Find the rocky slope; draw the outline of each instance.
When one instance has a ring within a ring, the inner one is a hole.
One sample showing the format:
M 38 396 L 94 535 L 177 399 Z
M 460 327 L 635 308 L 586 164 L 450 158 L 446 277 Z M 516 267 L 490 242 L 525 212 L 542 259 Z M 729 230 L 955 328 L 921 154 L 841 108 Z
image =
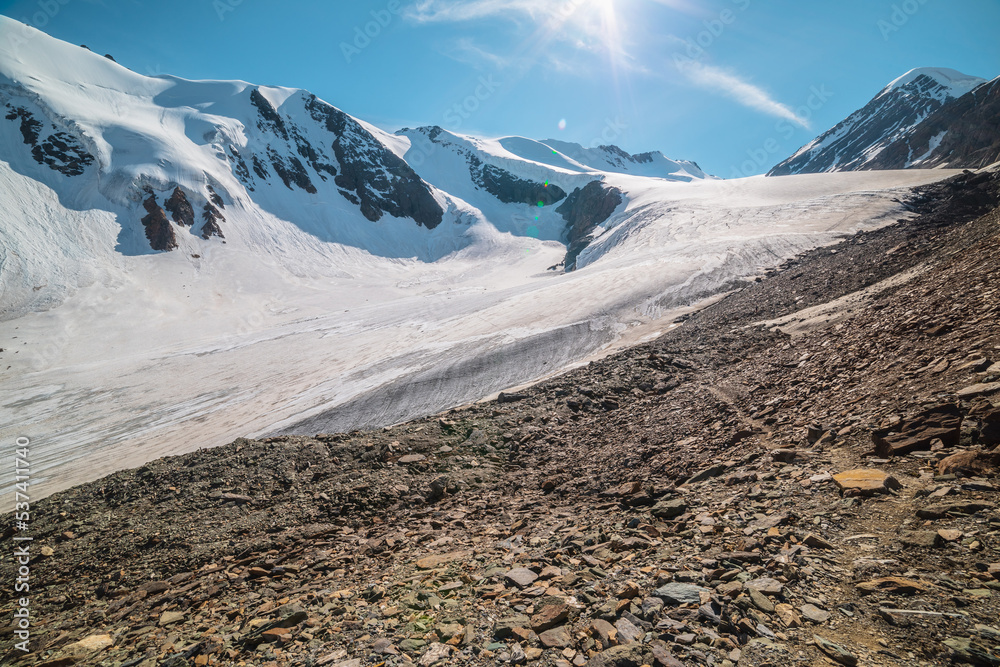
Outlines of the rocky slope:
M 31 507 L 32 655 L 18 654 L 12 628 L 0 634 L 6 662 L 21 665 L 494 665 L 864 665 L 1000 665 L 1000 521 L 997 472 L 1000 437 L 1000 219 L 997 176 L 968 174 L 915 193 L 910 204 L 919 217 L 800 256 L 690 317 L 661 338 L 494 400 L 380 431 L 239 440 L 225 447 L 161 460 L 45 499 Z M 3 533 L 0 577 L 14 581 L 13 528 Z M 0 606 L 9 620 L 16 603 L 7 597 Z
M 929 118 L 937 118 L 935 125 L 950 126 L 969 111 L 960 111 L 969 101 L 956 105 L 986 80 L 942 68 L 920 68 L 911 71 L 889 84 L 866 105 L 773 168 L 767 175 L 772 176 L 792 174 L 871 169 L 898 169 L 935 166 L 920 161 L 930 156 L 940 138 L 923 153 L 897 150 L 899 145 L 910 146 L 914 135 L 925 131 Z M 970 145 L 950 154 L 949 164 L 955 168 L 986 166 L 972 157 L 978 147 Z M 988 124 L 979 127 L 995 138 L 996 130 Z M 983 102 L 982 96 L 971 98 L 971 106 L 978 107 Z

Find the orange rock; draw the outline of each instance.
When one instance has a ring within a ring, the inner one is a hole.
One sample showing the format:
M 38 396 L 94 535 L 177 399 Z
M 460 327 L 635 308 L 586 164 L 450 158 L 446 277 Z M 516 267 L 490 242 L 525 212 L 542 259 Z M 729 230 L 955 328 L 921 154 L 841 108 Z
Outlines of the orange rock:
M 911 595 L 920 593 L 926 590 L 925 586 L 919 582 L 898 577 L 884 577 L 882 578 L 860 583 L 856 586 L 862 594 L 877 592 L 878 591 L 895 595 Z
M 833 476 L 835 484 L 843 491 L 853 491 L 865 495 L 887 493 L 892 489 L 898 489 L 903 486 L 893 477 L 879 470 L 873 469 L 857 469 L 839 473 Z

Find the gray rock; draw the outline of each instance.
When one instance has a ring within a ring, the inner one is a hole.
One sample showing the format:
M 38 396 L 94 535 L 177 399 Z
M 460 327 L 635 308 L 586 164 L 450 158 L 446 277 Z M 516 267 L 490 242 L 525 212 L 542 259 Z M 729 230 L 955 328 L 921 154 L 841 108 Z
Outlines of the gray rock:
M 653 516 L 663 519 L 671 519 L 684 514 L 687 510 L 687 505 L 685 501 L 680 498 L 676 499 L 660 501 L 653 507 L 652 512 Z
M 722 464 L 718 464 L 709 467 L 697 473 L 685 482 L 685 484 L 692 484 L 716 477 L 722 474 L 728 468 Z
M 662 599 L 668 604 L 676 605 L 700 603 L 700 593 L 709 591 L 704 588 L 690 584 L 672 582 L 662 586 L 654 591 L 654 595 Z
M 618 634 L 618 640 L 620 644 L 628 644 L 640 641 L 645 633 L 634 624 L 624 617 L 618 619 L 615 624 Z
M 826 622 L 830 619 L 831 615 L 830 613 L 812 604 L 805 604 L 800 607 L 800 612 L 805 619 L 813 623 L 821 624 Z
M 849 667 L 855 667 L 858 663 L 858 657 L 844 647 L 817 635 L 812 636 L 818 648 L 833 660 Z
M 529 586 L 538 579 L 538 575 L 532 571 L 526 568 L 515 568 L 506 573 L 505 579 L 521 588 L 525 588 Z
M 767 595 L 781 595 L 783 588 L 783 584 L 775 579 L 768 577 L 764 577 L 746 582 L 746 588 L 751 589 L 755 589 Z
M 775 605 L 759 590 L 755 588 L 749 588 L 749 593 L 752 603 L 761 611 L 770 614 L 775 612 Z
M 644 655 L 643 646 L 639 644 L 632 644 L 613 647 L 602 652 L 593 657 L 587 664 L 588 667 L 638 667 L 648 663 Z

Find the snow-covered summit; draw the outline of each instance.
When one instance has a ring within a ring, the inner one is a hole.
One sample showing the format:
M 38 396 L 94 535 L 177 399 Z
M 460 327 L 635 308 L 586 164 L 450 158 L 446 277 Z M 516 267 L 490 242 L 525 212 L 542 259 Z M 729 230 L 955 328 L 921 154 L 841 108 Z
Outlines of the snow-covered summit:
M 894 80 L 883 89 L 877 97 L 885 95 L 897 90 L 912 88 L 911 84 L 918 83 L 925 79 L 921 93 L 941 99 L 958 98 L 987 81 L 979 77 L 967 75 L 950 68 L 925 67 L 913 69 Z

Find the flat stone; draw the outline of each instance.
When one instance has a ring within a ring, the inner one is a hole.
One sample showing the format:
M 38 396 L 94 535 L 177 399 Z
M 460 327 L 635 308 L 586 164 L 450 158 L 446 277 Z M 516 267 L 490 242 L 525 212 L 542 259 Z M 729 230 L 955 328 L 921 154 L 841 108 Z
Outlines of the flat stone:
M 183 621 L 186 613 L 178 611 L 166 611 L 161 616 L 158 625 L 162 627 Z
M 951 638 L 941 642 L 952 651 L 961 662 L 977 665 L 1000 665 L 1000 651 L 991 648 L 971 638 Z
M 565 648 L 571 645 L 572 641 L 572 637 L 568 626 L 564 625 L 543 632 L 538 635 L 540 643 L 547 648 Z
M 165 581 L 153 581 L 145 583 L 138 587 L 137 591 L 144 592 L 148 595 L 154 595 L 170 589 L 170 584 Z
M 775 612 L 786 628 L 795 628 L 801 626 L 801 620 L 799 616 L 795 611 L 791 604 L 782 603 L 775 605 Z
M 728 468 L 723 464 L 716 464 L 700 471 L 687 480 L 684 484 L 692 484 L 716 477 L 722 474 Z
M 940 538 L 937 532 L 924 530 L 922 531 L 901 531 L 900 536 L 901 543 L 908 546 L 927 548 L 932 548 L 938 546 L 940 542 Z
M 957 392 L 958 399 L 965 399 L 992 394 L 1000 391 L 1000 382 L 995 382 L 991 383 L 980 383 L 969 386 L 962 389 Z
M 963 531 L 952 529 L 941 529 L 937 531 L 937 535 L 945 542 L 957 542 L 963 535 Z
M 857 584 L 857 588 L 862 594 L 878 592 L 883 592 L 892 595 L 911 595 L 923 592 L 926 588 L 924 585 L 916 581 L 899 577 L 884 577 L 881 578 Z
M 918 517 L 926 519 L 939 519 L 951 515 L 968 515 L 994 507 L 991 503 L 967 501 L 962 502 L 958 502 L 938 504 L 919 509 L 916 513 Z
M 445 554 L 427 556 L 420 559 L 416 562 L 416 568 L 425 570 L 432 569 L 442 566 L 469 555 L 468 552 L 454 552 Z
M 454 648 L 445 644 L 435 642 L 430 645 L 423 655 L 419 659 L 418 664 L 422 667 L 430 667 L 438 662 L 448 660 Z
M 594 619 L 590 625 L 590 634 L 601 641 L 603 646 L 607 647 L 616 642 L 617 634 L 617 629 L 607 621 L 600 619 Z
M 803 618 L 813 623 L 820 624 L 827 622 L 831 617 L 830 613 L 812 604 L 806 604 L 799 607 Z
M 418 463 L 426 460 L 428 458 L 424 455 L 420 454 L 408 454 L 410 455 L 405 455 L 399 458 L 397 462 L 401 464 L 409 464 Z
M 684 667 L 684 664 L 672 654 L 665 643 L 659 640 L 655 640 L 649 645 L 658 666 L 661 667 Z
M 639 644 L 629 644 L 610 648 L 597 654 L 586 663 L 587 667 L 639 667 L 645 664 L 643 652 L 643 646 Z
M 526 568 L 516 568 L 509 571 L 505 574 L 505 579 L 523 589 L 529 586 L 538 579 L 538 575 L 532 571 Z
M 399 649 L 407 653 L 416 653 L 425 646 L 426 646 L 427 642 L 421 639 L 416 639 L 408 638 L 399 642 Z
M 852 652 L 840 645 L 825 639 L 817 635 L 813 635 L 814 642 L 821 651 L 834 660 L 849 667 L 855 667 L 858 663 L 858 658 Z
M 884 472 L 874 469 L 856 469 L 835 474 L 833 478 L 836 485 L 843 491 L 852 491 L 866 495 L 887 493 L 891 490 L 901 488 L 901 484 L 896 479 Z
M 663 519 L 671 519 L 684 514 L 687 510 L 687 503 L 682 499 L 673 499 L 658 502 L 651 510 L 653 516 Z
M 752 603 L 761 611 L 770 614 L 775 612 L 775 605 L 759 590 L 755 588 L 749 588 L 749 595 Z
M 81 657 L 101 651 L 114 645 L 114 640 L 110 635 L 102 634 L 97 635 L 91 635 L 65 647 L 64 652 L 69 655 Z
M 700 594 L 703 592 L 709 592 L 707 589 L 690 584 L 672 582 L 666 584 L 655 590 L 653 594 L 657 597 L 663 599 L 666 603 L 676 605 L 700 603 Z
M 541 632 L 556 626 L 562 623 L 568 618 L 570 609 L 568 605 L 563 601 L 559 600 L 555 600 L 540 606 L 536 603 L 536 613 L 530 618 L 531 628 L 537 632 Z
M 876 453 L 882 457 L 900 456 L 918 451 L 930 451 L 933 441 L 939 439 L 951 447 L 957 444 L 960 433 L 959 428 L 941 427 L 929 427 L 915 432 L 899 434 L 876 439 Z
M 253 498 L 249 496 L 245 495 L 230 493 L 222 493 L 219 498 L 224 501 L 229 501 L 244 504 L 253 504 Z
M 719 561 L 729 561 L 745 563 L 760 563 L 762 560 L 762 554 L 755 552 L 750 552 L 739 551 L 735 552 L 723 552 L 714 557 Z
M 822 538 L 814 534 L 810 533 L 803 539 L 803 543 L 812 548 L 830 550 L 835 548 L 833 544 Z
M 782 583 L 770 577 L 757 578 L 746 583 L 746 588 L 756 590 L 767 595 L 780 595 L 784 587 Z
M 646 633 L 626 618 L 622 617 L 616 621 L 615 626 L 618 632 L 619 644 L 627 644 L 640 641 Z

